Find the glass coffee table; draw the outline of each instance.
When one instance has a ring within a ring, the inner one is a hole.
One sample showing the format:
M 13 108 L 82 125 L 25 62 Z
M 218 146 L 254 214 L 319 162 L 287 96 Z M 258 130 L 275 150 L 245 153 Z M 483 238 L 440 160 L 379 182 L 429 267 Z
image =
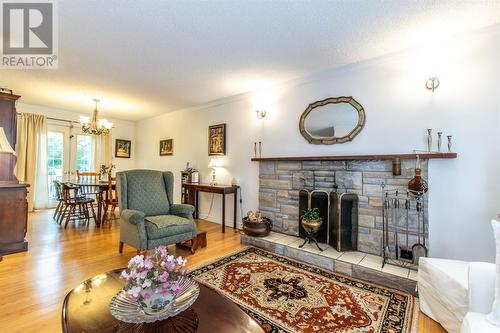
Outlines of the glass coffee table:
M 172 318 L 150 324 L 130 324 L 119 321 L 110 314 L 108 307 L 111 299 L 124 285 L 119 276 L 122 269 L 96 276 L 85 281 L 68 293 L 63 303 L 62 316 L 62 329 L 64 333 L 130 333 L 158 333 L 163 332 L 232 333 L 236 332 L 247 333 L 263 333 L 264 331 L 257 322 L 253 319 L 234 303 L 225 297 L 210 289 L 200 284 L 200 295 L 191 308 Z

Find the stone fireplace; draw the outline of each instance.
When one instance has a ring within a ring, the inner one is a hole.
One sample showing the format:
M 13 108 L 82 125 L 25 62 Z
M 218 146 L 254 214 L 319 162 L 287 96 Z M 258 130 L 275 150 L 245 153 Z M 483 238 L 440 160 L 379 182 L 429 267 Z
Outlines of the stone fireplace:
M 303 189 L 299 191 L 299 212 L 303 212 L 309 208 L 317 208 L 323 221 L 322 225 L 316 236 L 318 242 L 329 244 L 338 251 L 353 251 L 357 250 L 358 221 L 358 198 L 357 194 L 351 193 L 338 193 L 337 190 L 332 191 L 316 190 L 310 191 Z M 303 238 L 307 235 L 303 228 L 299 228 L 299 236 Z
M 269 160 L 261 159 L 259 171 L 259 210 L 273 221 L 273 231 L 295 236 L 300 235 L 299 218 L 303 210 L 304 204 L 300 205 L 301 190 L 314 191 L 321 191 L 328 193 L 348 194 L 356 197 L 357 221 L 357 250 L 363 252 L 377 255 L 381 255 L 383 221 L 382 216 L 382 183 L 386 190 L 399 190 L 406 192 L 408 182 L 414 177 L 415 159 L 401 159 L 401 176 L 394 176 L 392 172 L 392 159 L 362 159 L 356 160 L 351 157 L 344 160 Z M 428 160 L 423 157 L 421 164 L 423 178 L 427 180 Z M 321 236 L 320 242 L 327 243 L 325 236 Z M 427 220 L 425 220 L 425 230 L 429 230 Z

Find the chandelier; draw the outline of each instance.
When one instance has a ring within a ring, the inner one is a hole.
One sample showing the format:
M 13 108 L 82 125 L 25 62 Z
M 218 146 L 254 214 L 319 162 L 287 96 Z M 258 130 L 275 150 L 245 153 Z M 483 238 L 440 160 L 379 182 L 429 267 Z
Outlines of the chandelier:
M 92 119 L 89 117 L 81 116 L 80 121 L 83 132 L 87 134 L 94 135 L 108 134 L 113 125 L 112 123 L 104 119 L 98 119 L 98 108 L 97 106 L 100 101 L 99 99 L 92 99 L 95 103 L 95 108 L 93 111 Z

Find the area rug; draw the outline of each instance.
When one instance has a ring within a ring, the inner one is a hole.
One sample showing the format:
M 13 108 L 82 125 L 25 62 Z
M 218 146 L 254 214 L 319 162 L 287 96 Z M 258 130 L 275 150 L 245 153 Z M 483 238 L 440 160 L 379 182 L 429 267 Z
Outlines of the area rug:
M 381 332 L 388 333 L 402 332 L 406 333 L 416 331 L 418 311 L 417 299 L 409 294 L 330 272 L 258 249 L 251 247 L 242 251 L 217 260 L 191 271 L 190 275 L 199 282 L 215 290 L 235 302 L 258 322 L 269 333 L 293 332 L 302 333 L 350 332 L 371 333 Z

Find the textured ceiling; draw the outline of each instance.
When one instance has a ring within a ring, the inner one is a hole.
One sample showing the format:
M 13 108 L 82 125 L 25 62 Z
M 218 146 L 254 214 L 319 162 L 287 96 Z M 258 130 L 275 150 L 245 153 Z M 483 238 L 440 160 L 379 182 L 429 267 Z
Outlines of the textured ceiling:
M 114 118 L 136 120 L 257 89 L 273 84 L 415 46 L 434 38 L 439 38 L 500 23 L 500 1 L 449 1 L 445 0 L 395 1 L 360 0 L 356 1 L 267 1 L 225 0 L 211 1 L 109 0 L 105 1 L 71 0 L 59 0 L 59 70 L 0 70 L 0 86 L 9 87 L 22 96 L 22 102 L 86 112 L 92 109 L 92 98 L 101 97 L 103 114 Z

